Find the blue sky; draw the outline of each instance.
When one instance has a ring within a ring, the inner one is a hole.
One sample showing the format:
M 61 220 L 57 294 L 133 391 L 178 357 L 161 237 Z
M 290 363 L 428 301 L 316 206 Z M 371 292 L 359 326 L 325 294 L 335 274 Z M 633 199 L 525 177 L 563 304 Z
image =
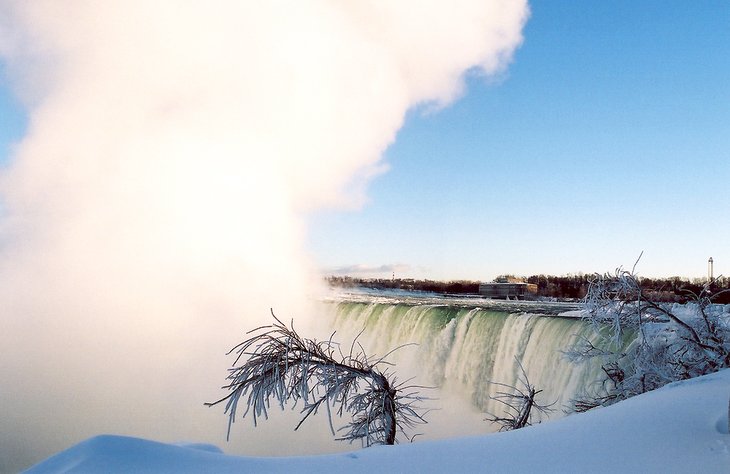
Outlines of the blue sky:
M 620 265 L 630 267 L 643 250 L 638 272 L 644 276 L 706 276 L 708 257 L 714 257 L 716 273 L 730 274 L 729 225 L 727 202 L 730 162 L 730 4 L 726 2 L 597 2 L 544 1 L 531 3 L 532 15 L 524 31 L 524 41 L 507 72 L 496 81 L 470 76 L 466 93 L 459 101 L 435 114 L 413 111 L 385 156 L 391 170 L 374 180 L 369 189 L 370 202 L 358 212 L 322 212 L 312 219 L 310 245 L 314 258 L 325 270 L 378 267 L 386 277 L 390 265 L 397 265 L 396 276 L 409 277 L 491 279 L 498 274 L 557 274 L 610 271 Z
M 2 63 L 0 61 L 0 165 L 7 163 L 11 150 L 12 144 L 21 138 L 26 128 L 26 116 L 20 104 L 13 95 L 10 89 L 10 85 Z
M 507 71 L 499 78 L 468 77 L 464 97 L 437 113 L 427 107 L 411 111 L 394 144 L 384 154 L 390 170 L 374 179 L 368 189 L 368 203 L 357 211 L 323 211 L 310 216 L 307 249 L 315 263 L 327 273 L 341 269 L 380 268 L 369 276 L 390 276 L 393 267 L 399 277 L 490 279 L 500 274 L 558 274 L 608 271 L 620 265 L 631 266 L 641 251 L 645 252 L 638 269 L 644 276 L 705 276 L 707 257 L 714 257 L 716 273 L 730 274 L 729 224 L 726 192 L 730 176 L 730 3 L 723 1 L 601 2 L 542 1 L 531 3 L 532 15 L 524 31 L 524 42 Z M 26 115 L 11 93 L 0 67 L 0 163 L 8 161 L 11 143 L 23 137 Z

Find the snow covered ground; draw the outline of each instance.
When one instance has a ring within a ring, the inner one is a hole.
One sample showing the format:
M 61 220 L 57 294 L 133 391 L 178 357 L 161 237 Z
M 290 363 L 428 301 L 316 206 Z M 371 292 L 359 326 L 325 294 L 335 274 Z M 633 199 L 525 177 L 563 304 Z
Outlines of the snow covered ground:
M 134 438 L 106 435 L 94 437 L 48 459 L 30 469 L 30 473 L 81 472 L 125 473 L 160 472 L 190 473 L 209 472 L 221 473 L 260 472 L 345 472 L 349 473 L 396 472 L 593 472 L 730 473 L 730 435 L 728 431 L 728 403 L 730 396 L 730 369 L 718 373 L 666 386 L 656 391 L 633 398 L 619 404 L 513 432 L 437 441 L 424 441 L 400 446 L 379 446 L 348 453 L 318 456 L 269 458 L 227 456 L 214 446 L 188 444 L 172 445 Z

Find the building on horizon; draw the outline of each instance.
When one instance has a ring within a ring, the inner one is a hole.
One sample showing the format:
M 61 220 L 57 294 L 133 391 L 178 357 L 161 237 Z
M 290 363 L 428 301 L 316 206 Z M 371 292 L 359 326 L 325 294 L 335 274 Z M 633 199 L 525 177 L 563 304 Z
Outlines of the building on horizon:
M 510 278 L 509 281 L 498 281 L 487 283 L 480 283 L 479 288 L 479 294 L 484 297 L 496 299 L 523 299 L 529 294 L 537 294 L 537 285 L 533 284 L 530 284 Z

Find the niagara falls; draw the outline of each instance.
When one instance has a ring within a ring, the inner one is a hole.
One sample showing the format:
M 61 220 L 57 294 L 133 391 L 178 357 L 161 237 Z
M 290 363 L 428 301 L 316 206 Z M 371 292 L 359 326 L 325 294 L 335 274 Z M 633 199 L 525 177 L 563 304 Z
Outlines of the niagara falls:
M 727 472 L 730 463 L 730 253 L 726 191 L 730 176 L 730 7 L 727 3 L 536 0 L 212 0 L 0 0 L 0 474 L 162 472 Z

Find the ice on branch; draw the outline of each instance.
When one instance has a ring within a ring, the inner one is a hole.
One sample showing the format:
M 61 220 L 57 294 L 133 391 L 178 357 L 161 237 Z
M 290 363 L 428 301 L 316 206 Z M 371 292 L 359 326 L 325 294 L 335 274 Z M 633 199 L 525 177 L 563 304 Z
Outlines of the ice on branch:
M 288 401 L 303 402 L 302 417 L 295 430 L 308 418 L 322 408 L 326 409 L 332 433 L 336 436 L 332 421 L 332 409 L 339 416 L 350 414 L 351 422 L 339 429 L 339 439 L 352 442 L 358 440 L 365 446 L 396 443 L 397 435 L 425 421 L 418 403 L 425 399 L 418 394 L 416 386 L 400 384 L 386 368 L 390 365 L 385 359 L 390 353 L 378 358 L 369 358 L 356 339 L 347 353 L 343 353 L 339 345 L 330 339 L 325 341 L 303 338 L 295 331 L 293 321 L 288 327 L 272 313 L 275 323 L 249 331 L 252 336 L 236 346 L 229 353 L 238 354 L 228 376 L 229 384 L 223 387 L 231 392 L 227 396 L 206 405 L 211 406 L 226 402 L 225 411 L 229 418 L 228 435 L 235 420 L 241 401 L 246 405 L 242 417 L 251 414 L 255 425 L 261 416 L 267 419 L 272 399 L 283 409 Z

